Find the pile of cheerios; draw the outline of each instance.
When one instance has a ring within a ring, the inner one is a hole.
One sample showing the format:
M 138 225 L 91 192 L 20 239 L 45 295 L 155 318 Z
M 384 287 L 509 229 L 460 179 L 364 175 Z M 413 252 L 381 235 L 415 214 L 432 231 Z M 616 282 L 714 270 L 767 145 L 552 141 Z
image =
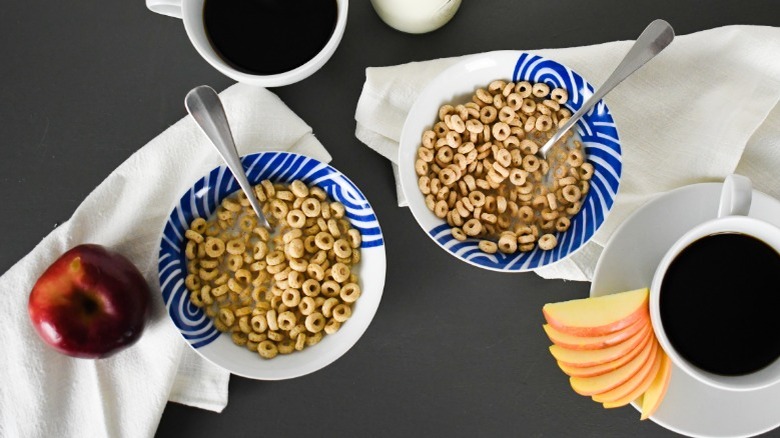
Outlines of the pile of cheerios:
M 274 184 L 266 180 L 255 187 L 255 192 L 263 207 L 263 213 L 277 232 L 273 237 L 267 228 L 259 225 L 245 194 L 241 191 L 224 199 L 212 219 L 195 218 L 185 234 L 187 241 L 185 251 L 188 273 L 185 282 L 193 304 L 204 309 L 218 330 L 231 333 L 232 341 L 268 359 L 316 344 L 327 334 L 335 333 L 351 315 L 353 303 L 362 295 L 358 280 L 351 268 L 360 261 L 361 234 L 346 220 L 344 204 L 329 201 L 326 192 L 297 180 L 288 185 Z
M 537 246 L 543 250 L 552 250 L 557 244 L 556 232 L 564 232 L 570 227 L 571 218 L 579 212 L 582 200 L 589 190 L 589 182 L 594 172 L 592 164 L 586 162 L 581 142 L 574 140 L 572 148 L 567 145 L 571 131 L 551 150 L 547 160 L 535 156 L 539 149 L 572 114 L 564 105 L 568 100 L 568 92 L 561 88 L 550 89 L 548 84 L 495 80 L 485 88 L 477 89 L 470 102 L 462 105 L 444 105 L 439 109 L 438 120 L 431 129 L 423 133 L 415 164 L 419 188 L 424 196 L 427 207 L 438 217 L 446 220 L 451 227 L 453 238 L 463 241 L 470 237 L 480 239 L 479 248 L 486 253 L 530 251 Z

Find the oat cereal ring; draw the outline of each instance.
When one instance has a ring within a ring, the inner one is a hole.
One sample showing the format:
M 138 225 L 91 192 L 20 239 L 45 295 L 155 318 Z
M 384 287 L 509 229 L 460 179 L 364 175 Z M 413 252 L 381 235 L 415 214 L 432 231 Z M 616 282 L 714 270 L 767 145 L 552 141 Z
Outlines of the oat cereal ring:
M 554 211 L 549 208 L 546 208 L 541 211 L 540 215 L 544 221 L 553 221 L 559 218 L 559 211 Z
M 190 226 L 190 230 L 191 229 L 196 232 L 196 233 L 201 234 L 205 233 L 207 228 L 207 223 L 205 219 L 203 218 L 196 218 L 191 222 Z
M 492 106 L 484 106 L 480 111 L 480 121 L 486 126 L 490 123 L 494 122 L 496 119 L 498 114 L 498 110 Z
M 486 201 L 486 197 L 484 193 L 478 190 L 472 190 L 469 194 L 467 199 L 468 199 L 472 206 L 476 208 L 480 207 L 484 205 Z
M 580 188 L 576 185 L 567 185 L 562 190 L 562 194 L 565 200 L 571 203 L 575 203 L 581 199 L 581 192 Z
M 586 180 L 586 181 L 591 179 L 594 173 L 594 168 L 592 164 L 590 163 L 583 163 L 580 167 L 582 180 Z
M 232 332 L 231 337 L 232 341 L 237 345 L 242 346 L 246 344 L 247 340 L 246 334 L 241 332 Z
M 516 186 L 520 186 L 524 185 L 529 174 L 528 172 L 520 169 L 511 169 L 509 176 L 509 180 L 512 184 Z
M 312 333 L 317 333 L 323 330 L 325 326 L 326 321 L 324 316 L 319 312 L 315 312 L 307 316 L 305 320 L 305 325 L 307 330 Z
M 453 237 L 454 238 L 459 241 L 465 241 L 467 238 L 467 236 L 462 229 L 457 227 L 453 227 L 452 229 L 451 227 L 451 233 Z
M 523 98 L 519 94 L 515 93 L 511 93 L 506 97 L 506 101 L 507 107 L 505 108 L 510 108 L 514 112 L 519 111 L 522 106 L 523 102 Z
M 321 291 L 322 295 L 328 298 L 338 296 L 340 292 L 341 286 L 334 280 L 325 280 L 321 285 Z
M 577 179 L 571 176 L 570 176 L 558 179 L 558 183 L 560 187 L 565 187 L 570 185 L 577 184 Z
M 200 291 L 194 290 L 196 291 L 191 291 L 190 296 L 190 300 L 196 307 L 200 308 L 204 307 L 204 304 L 201 298 L 201 296 Z
M 353 303 L 359 298 L 361 294 L 361 290 L 358 284 L 354 283 L 346 283 L 342 288 L 340 292 L 340 296 L 342 300 L 346 303 Z
M 466 129 L 470 132 L 476 134 L 480 134 L 482 133 L 484 128 L 483 123 L 476 119 L 468 119 L 466 122 Z
M 524 99 L 520 109 L 521 112 L 527 115 L 533 115 L 536 111 L 537 104 L 536 103 L 533 99 L 527 98 L 525 99 Z
M 294 308 L 300 304 L 301 300 L 300 292 L 297 289 L 289 288 L 284 291 L 282 295 L 281 294 L 283 304 L 290 308 Z
M 544 234 L 539 238 L 538 243 L 539 248 L 546 251 L 553 249 L 557 245 L 557 241 L 556 237 L 552 234 Z
M 583 165 L 584 161 L 583 154 L 580 150 L 574 149 L 569 152 L 566 162 L 573 167 L 578 167 Z
M 570 219 L 566 217 L 561 217 L 557 219 L 555 223 L 555 227 L 556 231 L 562 232 L 567 231 L 570 226 Z
M 220 285 L 215 287 L 211 289 L 211 295 L 218 298 L 224 296 L 229 290 L 228 286 L 226 284 L 222 284 Z
M 520 149 L 524 155 L 535 155 L 538 151 L 539 147 L 534 141 L 526 139 L 522 139 L 520 143 Z
M 461 135 L 458 133 L 453 131 L 449 131 L 445 137 L 447 144 L 450 148 L 457 149 L 463 142 Z
M 540 165 L 540 160 L 534 155 L 528 155 L 523 158 L 523 170 L 528 171 L 526 172 L 532 173 L 539 169 Z
M 186 246 L 185 251 L 185 255 L 187 260 L 194 260 L 197 256 L 196 252 L 199 245 L 193 240 L 188 240 Z
M 277 356 L 278 352 L 277 345 L 273 342 L 268 340 L 264 340 L 258 344 L 257 349 L 258 354 L 262 357 L 266 359 L 271 359 Z
M 286 217 L 289 209 L 287 203 L 282 200 L 278 199 L 273 199 L 270 204 L 271 208 L 271 213 L 275 218 L 280 220 Z
M 550 92 L 550 88 L 547 84 L 540 82 L 538 82 L 533 85 L 532 89 L 532 93 L 535 97 L 540 98 L 546 97 Z
M 492 127 L 491 131 L 494 138 L 499 141 L 503 141 L 511 135 L 511 130 L 510 126 L 506 123 L 502 122 L 496 122 Z
M 517 214 L 521 221 L 528 224 L 533 220 L 535 216 L 534 212 L 532 208 L 528 206 L 521 206 L 518 210 Z
M 319 250 L 315 255 L 310 258 L 309 262 L 310 264 L 323 265 L 326 263 L 328 257 L 327 256 L 327 251 L 325 250 Z M 321 266 L 324 268 L 325 270 L 325 266 Z
M 267 320 L 265 315 L 257 315 L 252 317 L 250 321 L 250 325 L 253 331 L 257 333 L 262 333 L 266 331 L 268 327 Z
M 526 81 L 520 81 L 522 82 L 518 82 L 515 86 L 515 92 L 524 98 L 529 97 L 532 93 L 532 86 L 530 82 Z
M 333 217 L 338 219 L 343 217 L 345 213 L 345 209 L 344 205 L 338 202 L 330 202 L 329 207 L 332 212 Z
M 536 241 L 536 237 L 532 234 L 525 234 L 518 236 L 517 240 L 520 245 L 532 244 Z
M 316 308 L 315 302 L 313 298 L 309 296 L 301 298 L 298 308 L 302 315 L 307 316 L 314 312 Z
M 301 289 L 306 296 L 311 297 L 316 297 L 320 292 L 320 283 L 315 279 L 307 279 L 302 283 Z M 319 266 L 317 265 L 310 265 L 310 267 L 315 266 Z
M 288 225 L 294 228 L 300 229 L 304 226 L 306 221 L 306 217 L 304 213 L 300 210 L 292 210 L 287 213 L 286 220 Z
M 450 115 L 449 121 L 450 121 L 448 126 L 457 133 L 461 134 L 465 132 L 466 128 L 465 124 L 461 117 L 456 114 Z
M 285 256 L 283 252 L 279 250 L 274 250 L 267 254 L 265 261 L 266 261 L 269 267 L 279 265 L 285 261 Z
M 339 238 L 341 234 L 338 223 L 336 219 L 330 218 L 332 219 L 327 220 L 327 231 L 331 234 L 334 239 Z
M 560 88 L 554 88 L 550 93 L 550 98 L 559 104 L 564 105 L 568 100 L 568 93 L 566 89 Z
M 463 224 L 463 232 L 468 236 L 473 237 L 479 235 L 482 230 L 482 223 L 478 219 L 472 218 L 474 219 L 470 219 Z
M 553 126 L 552 118 L 548 115 L 542 115 L 537 118 L 535 125 L 536 130 L 542 132 L 546 132 L 550 130 Z
M 360 233 L 357 229 L 352 228 L 347 231 L 347 236 L 348 236 L 351 247 L 354 249 L 360 248 L 362 241 L 362 237 Z
M 444 219 L 449 211 L 449 207 L 446 201 L 442 200 L 439 200 L 436 204 L 434 208 L 434 214 L 438 217 L 442 219 Z
M 489 254 L 493 254 L 497 252 L 498 247 L 497 247 L 496 243 L 488 240 L 481 240 L 478 245 L 479 249 L 484 252 Z
M 524 131 L 529 133 L 535 130 L 536 128 L 536 116 L 531 116 L 526 119 L 525 125 L 524 123 L 523 127 Z
M 294 313 L 288 310 L 283 312 L 278 315 L 277 320 L 277 324 L 280 330 L 287 331 L 291 330 L 295 326 L 297 319 Z
M 339 304 L 333 308 L 332 313 L 332 319 L 340 323 L 344 322 L 351 317 L 352 312 L 350 307 L 346 304 Z
M 342 283 L 348 280 L 349 276 L 351 272 L 350 267 L 343 263 L 335 263 L 331 268 L 331 273 L 334 280 L 338 283 Z
M 233 254 L 235 255 L 239 254 L 243 255 L 246 250 L 243 240 L 239 239 L 234 239 L 227 242 L 226 246 L 226 250 L 229 254 Z
M 318 281 L 322 281 L 325 277 L 325 270 L 322 266 L 315 263 L 310 263 L 306 268 L 306 273 L 313 279 Z M 304 284 L 304 291 L 306 286 Z
M 227 308 L 228 307 L 224 307 L 218 310 L 219 320 L 229 327 L 235 322 L 235 318 L 234 314 L 231 309 Z
M 342 324 L 334 319 L 330 319 L 327 323 L 324 328 L 325 333 L 328 334 L 333 334 L 339 330 L 341 325 Z
M 190 274 L 186 276 L 185 281 L 185 286 L 190 290 L 196 290 L 200 289 L 202 285 L 199 276 L 197 276 L 193 274 Z
M 222 200 L 221 205 L 224 208 L 228 211 L 233 213 L 240 212 L 242 209 L 241 203 L 237 202 L 230 198 L 226 198 Z
M 289 287 L 296 289 L 301 289 L 302 285 L 305 280 L 305 278 L 301 271 L 292 270 L 289 274 L 287 279 Z
M 517 249 L 517 238 L 514 234 L 510 233 L 504 233 L 499 239 L 497 246 L 499 250 L 503 253 L 510 254 L 514 253 Z
M 342 238 L 335 241 L 333 247 L 334 252 L 337 257 L 347 258 L 345 257 L 351 257 L 352 251 L 352 247 L 346 239 Z
M 254 216 L 244 215 L 239 221 L 239 226 L 241 230 L 245 233 L 249 233 L 257 226 L 257 221 Z M 248 234 L 246 235 L 248 238 Z
M 333 236 L 325 231 L 318 233 L 315 237 L 315 245 L 320 249 L 325 251 L 330 250 L 333 246 L 335 240 Z
M 239 317 L 237 313 L 236 315 L 239 319 L 238 320 L 238 327 L 241 332 L 247 334 L 252 332 L 252 329 L 249 323 L 249 318 L 245 315 Z
M 195 243 L 200 243 L 204 241 L 204 237 L 199 233 L 191 229 L 189 229 L 185 231 L 185 238 L 197 242 Z

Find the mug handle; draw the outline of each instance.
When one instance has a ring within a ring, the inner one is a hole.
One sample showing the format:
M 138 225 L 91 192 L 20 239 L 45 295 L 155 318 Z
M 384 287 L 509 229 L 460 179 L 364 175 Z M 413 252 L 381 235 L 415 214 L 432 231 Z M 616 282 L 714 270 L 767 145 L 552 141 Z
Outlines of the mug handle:
M 730 174 L 725 179 L 721 193 L 720 202 L 718 210 L 718 218 L 735 215 L 747 216 L 749 212 L 752 200 L 752 184 L 750 179 L 744 176 L 735 174 Z
M 148 9 L 152 11 L 160 14 L 182 19 L 182 0 L 146 0 L 146 4 Z

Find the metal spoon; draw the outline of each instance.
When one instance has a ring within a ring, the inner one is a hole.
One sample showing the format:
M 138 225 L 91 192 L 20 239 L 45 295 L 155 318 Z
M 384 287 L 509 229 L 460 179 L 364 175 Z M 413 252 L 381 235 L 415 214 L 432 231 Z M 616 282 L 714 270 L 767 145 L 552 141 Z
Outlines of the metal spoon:
M 608 93 L 629 76 L 653 58 L 669 45 L 674 38 L 674 31 L 670 24 L 658 18 L 647 26 L 618 66 L 609 77 L 565 124 L 539 149 L 539 156 L 546 158 L 551 147 L 567 132 L 575 125 L 577 121 Z
M 246 195 L 261 224 L 270 230 L 272 228 L 264 215 L 251 185 L 247 179 L 237 151 L 221 100 L 216 92 L 211 87 L 203 85 L 193 89 L 185 96 L 185 107 L 201 129 L 211 141 Z

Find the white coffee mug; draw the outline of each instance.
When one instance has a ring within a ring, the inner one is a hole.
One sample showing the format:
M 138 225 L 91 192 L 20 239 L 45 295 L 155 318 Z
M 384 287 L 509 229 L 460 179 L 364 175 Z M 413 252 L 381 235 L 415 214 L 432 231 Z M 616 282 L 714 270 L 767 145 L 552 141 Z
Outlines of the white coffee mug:
M 269 75 L 260 75 L 243 72 L 235 69 L 222 59 L 215 51 L 211 45 L 206 34 L 202 17 L 203 13 L 204 0 L 146 0 L 147 8 L 154 12 L 182 19 L 187 34 L 191 42 L 199 54 L 211 65 L 225 75 L 237 81 L 248 84 L 266 87 L 274 87 L 287 85 L 304 79 L 316 72 L 328 61 L 335 51 L 343 36 L 347 20 L 348 0 L 336 0 L 338 10 L 336 25 L 331 37 L 321 51 L 306 63 L 290 71 Z
M 738 175 L 730 175 L 725 179 L 721 194 L 718 216 L 693 228 L 676 241 L 663 257 L 656 270 L 650 287 L 650 314 L 653 328 L 659 343 L 675 365 L 694 378 L 710 386 L 721 389 L 736 391 L 746 391 L 760 389 L 780 382 L 780 360 L 776 360 L 765 368 L 749 374 L 736 376 L 724 376 L 705 371 L 686 360 L 675 350 L 665 332 L 660 312 L 660 291 L 667 270 L 672 262 L 684 249 L 697 240 L 710 235 L 722 233 L 738 233 L 752 236 L 765 243 L 780 254 L 780 228 L 760 220 L 748 216 L 752 198 L 752 184 L 748 178 Z

